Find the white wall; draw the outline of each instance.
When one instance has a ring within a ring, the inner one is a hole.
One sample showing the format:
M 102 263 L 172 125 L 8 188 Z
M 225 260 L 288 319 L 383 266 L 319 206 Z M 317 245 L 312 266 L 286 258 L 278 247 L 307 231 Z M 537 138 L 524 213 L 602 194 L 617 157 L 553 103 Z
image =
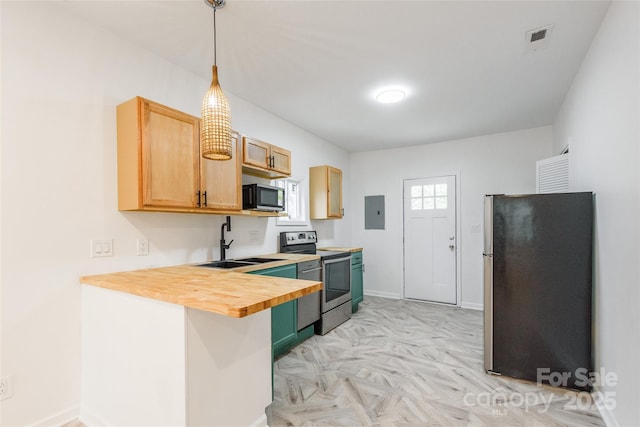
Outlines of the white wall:
M 139 95 L 198 116 L 201 99 L 210 83 L 46 2 L 1 2 L 2 39 L 2 183 L 2 286 L 1 375 L 13 377 L 14 397 L 1 402 L 0 424 L 9 426 L 43 422 L 49 424 L 61 423 L 77 413 L 80 396 L 80 287 L 78 279 L 80 275 L 200 261 L 218 257 L 218 238 L 223 217 L 213 215 L 117 212 L 115 105 Z M 306 177 L 308 166 L 326 163 L 342 168 L 349 182 L 349 154 L 228 93 L 231 102 L 234 128 L 242 132 L 292 150 L 294 175 Z M 234 217 L 229 239 L 235 239 L 228 256 L 232 257 L 277 251 L 275 219 Z M 350 219 L 341 220 L 318 224 L 322 239 L 328 244 L 350 243 Z M 115 257 L 89 259 L 89 240 L 113 237 Z M 135 257 L 135 241 L 142 236 L 150 240 L 150 256 Z M 248 242 L 248 230 L 258 230 L 259 241 Z
M 459 174 L 459 188 L 458 201 L 460 210 L 458 244 L 460 255 L 461 304 L 467 307 L 482 308 L 482 262 L 483 236 L 481 232 L 472 232 L 472 227 L 483 224 L 483 198 L 485 194 L 508 193 L 535 193 L 535 161 L 552 155 L 552 132 L 550 126 L 526 130 L 483 136 L 460 140 L 396 149 L 352 154 L 350 171 L 353 178 L 351 183 L 352 237 L 353 243 L 364 248 L 365 276 L 364 285 L 366 293 L 401 298 L 403 283 L 403 210 L 402 204 L 403 180 L 407 179 L 454 174 Z M 386 222 L 385 230 L 364 230 L 364 197 L 369 195 L 385 195 Z
M 604 387 L 605 392 L 614 392 L 617 406 L 612 413 L 620 426 L 640 426 L 640 317 L 637 312 L 640 301 L 640 107 L 640 7 L 637 1 L 614 1 L 609 10 L 572 85 L 554 126 L 556 153 L 568 143 L 571 155 L 571 186 L 574 191 L 594 191 L 596 195 L 595 258 L 595 306 L 596 366 L 618 374 L 618 384 Z M 616 425 L 613 416 L 608 425 Z

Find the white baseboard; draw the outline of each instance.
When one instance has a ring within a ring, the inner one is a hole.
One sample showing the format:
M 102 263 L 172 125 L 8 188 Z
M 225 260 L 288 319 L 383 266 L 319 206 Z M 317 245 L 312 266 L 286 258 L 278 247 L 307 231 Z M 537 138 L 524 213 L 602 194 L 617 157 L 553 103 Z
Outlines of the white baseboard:
M 594 399 L 595 403 L 596 401 L 597 408 L 604 422 L 607 427 L 620 427 L 615 416 L 609 407 L 603 404 L 603 399 Z
M 109 423 L 92 413 L 88 411 L 84 408 L 81 408 L 79 416 L 77 411 L 74 417 L 68 421 L 71 421 L 77 418 L 85 425 L 88 427 L 106 427 L 110 425 Z M 268 427 L 268 420 L 266 414 L 262 414 L 262 415 L 249 425 L 249 427 Z M 45 426 L 49 427 L 52 425 L 61 425 L 65 423 L 50 423 L 48 424 L 39 424 L 39 426 L 45 427 Z
M 88 427 L 105 427 L 109 425 L 105 420 L 96 415 L 85 408 L 81 408 L 79 419 L 84 424 Z
M 465 309 L 469 309 L 482 311 L 485 309 L 484 308 L 483 304 L 466 302 L 461 302 L 460 307 Z
M 32 427 L 42 427 L 61 426 L 75 420 L 79 417 L 80 405 L 75 405 L 64 410 L 31 424 Z
M 365 296 L 370 296 L 387 298 L 394 299 L 401 299 L 401 295 L 396 293 L 383 292 L 379 291 L 366 290 L 364 293 Z
M 266 414 L 262 414 L 259 418 L 254 421 L 249 427 L 268 427 L 267 418 Z

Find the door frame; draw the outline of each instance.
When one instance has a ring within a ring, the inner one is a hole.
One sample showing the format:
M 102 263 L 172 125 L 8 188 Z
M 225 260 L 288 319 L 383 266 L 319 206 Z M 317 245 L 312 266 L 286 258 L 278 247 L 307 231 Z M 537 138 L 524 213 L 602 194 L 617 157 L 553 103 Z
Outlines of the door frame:
M 461 251 L 461 245 L 462 241 L 460 220 L 461 216 L 460 189 L 460 171 L 456 171 L 449 173 L 443 173 L 435 175 L 416 177 L 406 177 L 402 178 L 401 188 L 402 198 L 402 255 L 403 259 L 402 274 L 402 300 L 407 299 L 405 295 L 405 263 L 406 259 L 405 252 L 405 234 L 406 230 L 405 217 L 405 196 L 404 185 L 406 180 L 423 179 L 440 178 L 450 176 L 455 177 L 455 191 L 456 189 L 455 200 L 456 205 L 455 214 L 456 246 L 456 266 L 455 270 L 456 274 L 456 300 L 455 304 L 449 304 L 432 301 L 423 301 L 429 303 L 450 306 L 461 307 Z

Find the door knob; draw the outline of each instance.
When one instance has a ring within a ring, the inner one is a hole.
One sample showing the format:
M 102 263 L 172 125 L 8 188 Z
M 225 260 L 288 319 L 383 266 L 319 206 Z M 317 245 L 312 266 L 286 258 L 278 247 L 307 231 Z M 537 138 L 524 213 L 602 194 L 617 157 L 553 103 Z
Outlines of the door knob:
M 449 247 L 449 249 L 453 250 L 455 246 L 452 244 L 450 244 Z
M 451 241 L 455 239 L 455 236 L 449 236 L 449 240 L 451 240 Z

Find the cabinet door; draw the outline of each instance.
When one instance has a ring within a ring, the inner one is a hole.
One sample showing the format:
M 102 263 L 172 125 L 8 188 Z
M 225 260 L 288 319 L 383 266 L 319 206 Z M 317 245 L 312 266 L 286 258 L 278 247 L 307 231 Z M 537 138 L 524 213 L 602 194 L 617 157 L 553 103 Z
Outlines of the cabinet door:
M 142 124 L 142 193 L 143 205 L 148 206 L 184 207 L 192 208 L 196 206 L 199 183 L 198 159 L 199 155 L 199 122 L 197 118 L 145 100 L 141 102 Z
M 362 252 L 356 252 L 352 254 L 352 262 L 351 269 L 352 267 L 351 281 L 352 303 L 352 312 L 356 312 L 358 309 L 358 304 L 363 301 L 363 281 L 362 258 Z
M 203 209 L 211 209 L 238 210 L 242 209 L 241 190 L 242 181 L 241 174 L 239 135 L 234 131 L 232 138 L 232 159 L 223 161 L 211 160 L 200 157 L 201 179 L 201 205 Z
M 297 337 L 297 300 L 294 300 L 272 307 L 271 313 L 272 346 L 274 358 L 284 354 L 289 348 L 295 344 Z M 297 268 L 295 264 L 286 266 L 252 272 L 254 274 L 266 275 L 278 277 L 297 278 Z
M 293 300 L 286 303 L 276 306 L 271 309 L 271 316 L 272 342 L 274 358 L 283 354 L 294 344 L 297 337 L 296 318 L 297 320 L 297 301 Z
M 327 216 L 331 218 L 342 218 L 342 173 L 340 169 L 328 167 L 327 175 L 328 185 L 328 199 Z
M 243 139 L 243 164 L 255 166 L 266 169 L 270 168 L 269 167 L 270 145 L 264 142 L 244 136 Z
M 284 149 L 276 146 L 271 146 L 272 165 L 271 169 L 275 171 L 279 172 L 288 176 L 291 174 L 291 155 L 290 151 Z

